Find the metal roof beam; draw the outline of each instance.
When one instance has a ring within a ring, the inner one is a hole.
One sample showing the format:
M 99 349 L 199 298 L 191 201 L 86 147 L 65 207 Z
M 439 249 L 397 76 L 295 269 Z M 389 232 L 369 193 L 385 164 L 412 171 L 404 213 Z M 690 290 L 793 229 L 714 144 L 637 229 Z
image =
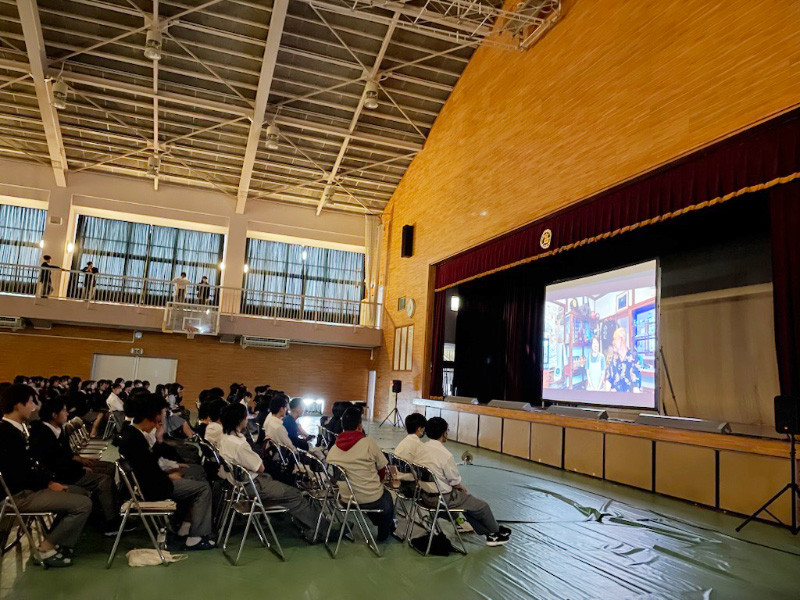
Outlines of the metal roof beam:
M 47 60 L 40 19 L 36 0 L 18 0 L 17 4 L 26 45 L 30 67 L 30 71 L 34 81 L 36 95 L 47 141 L 49 155 L 56 183 L 60 187 L 66 187 L 66 174 L 68 167 L 56 109 L 51 102 L 51 91 L 47 74 Z
M 377 75 L 398 22 L 400 14 L 396 11 L 387 29 L 383 41 L 371 68 L 367 76 L 369 80 L 373 80 Z M 329 187 L 336 182 L 337 173 L 345 156 L 350 139 L 350 135 L 344 138 L 333 167 L 328 175 L 327 183 Z M 364 96 L 363 92 L 352 118 L 349 128 L 349 134 L 354 132 L 364 107 Z M 332 194 L 326 194 L 324 190 L 320 197 L 316 210 L 318 216 L 327 202 L 332 198 Z
M 280 47 L 280 42 L 287 12 L 289 0 L 275 0 L 272 11 L 266 42 L 253 112 L 237 194 L 236 213 L 244 213 L 246 203 L 256 155 L 260 139 L 275 68 Z

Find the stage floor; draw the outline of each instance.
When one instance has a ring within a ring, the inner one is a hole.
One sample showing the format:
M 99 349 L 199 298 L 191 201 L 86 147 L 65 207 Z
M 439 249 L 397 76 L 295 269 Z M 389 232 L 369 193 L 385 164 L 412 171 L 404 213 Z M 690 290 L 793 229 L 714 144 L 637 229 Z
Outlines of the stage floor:
M 508 546 L 488 549 L 475 534 L 467 534 L 468 556 L 424 557 L 393 539 L 383 546 L 381 559 L 374 556 L 363 543 L 344 543 L 337 560 L 331 559 L 322 545 L 311 547 L 298 538 L 289 524 L 281 523 L 276 528 L 289 558 L 285 563 L 251 539 L 237 568 L 230 565 L 219 550 L 190 554 L 188 560 L 165 567 L 129 568 L 123 553 L 134 546 L 147 547 L 144 533 L 125 538 L 112 570 L 103 568 L 112 541 L 88 531 L 78 549 L 76 567 L 46 571 L 27 564 L 27 556 L 16 549 L 3 558 L 0 574 L 0 598 L 56 600 L 62 598 L 86 600 L 191 598 L 197 600 L 243 597 L 265 597 L 286 600 L 423 599 L 608 599 L 651 598 L 676 599 L 768 598 L 772 600 L 800 598 L 800 540 L 781 528 L 754 522 L 738 535 L 733 530 L 742 519 L 668 498 L 454 443 L 448 445 L 458 459 L 466 448 L 474 455 L 474 465 L 461 467 L 465 485 L 475 495 L 489 501 L 498 520 L 509 523 L 514 532 Z M 369 430 L 383 448 L 392 448 L 404 433 L 370 424 Z

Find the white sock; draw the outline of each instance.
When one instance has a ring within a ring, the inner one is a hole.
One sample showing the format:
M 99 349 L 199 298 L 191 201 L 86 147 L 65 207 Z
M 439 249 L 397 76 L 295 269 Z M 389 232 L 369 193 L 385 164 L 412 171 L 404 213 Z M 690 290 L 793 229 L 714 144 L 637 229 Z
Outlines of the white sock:
M 183 522 L 180 527 L 178 531 L 177 535 L 181 537 L 186 536 L 189 534 L 191 526 L 191 522 Z
M 39 552 L 41 559 L 46 559 L 54 556 L 58 553 L 56 549 L 50 549 L 52 550 L 46 551 L 39 550 Z
M 189 536 L 191 537 L 187 537 L 186 544 L 187 548 L 195 545 L 199 543 L 202 539 L 201 537 L 193 536 Z

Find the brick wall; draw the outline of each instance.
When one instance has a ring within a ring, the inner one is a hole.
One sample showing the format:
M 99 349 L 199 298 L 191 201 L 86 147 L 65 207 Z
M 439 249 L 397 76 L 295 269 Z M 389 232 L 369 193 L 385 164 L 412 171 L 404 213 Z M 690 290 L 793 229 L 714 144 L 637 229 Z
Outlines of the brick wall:
M 324 347 L 294 344 L 287 349 L 243 349 L 237 344 L 221 344 L 218 338 L 199 336 L 192 340 L 179 335 L 145 331 L 141 339 L 133 340 L 131 331 L 85 327 L 55 325 L 50 331 L 26 330 L 20 333 L 0 333 L 0 381 L 9 381 L 17 374 L 36 375 L 67 374 L 90 378 L 94 353 L 130 356 L 130 347 L 142 348 L 145 356 L 178 359 L 178 380 L 186 387 L 184 398 L 192 401 L 202 389 L 217 386 L 227 390 L 227 386 L 234 381 L 246 384 L 251 390 L 257 385 L 267 383 L 290 394 L 325 399 L 329 410 L 332 402 L 339 400 L 366 400 L 367 374 L 370 368 L 370 350 Z
M 522 54 L 483 47 L 477 51 L 438 118 L 423 151 L 415 159 L 398 188 L 383 218 L 390 230 L 383 237 L 390 240 L 383 276 L 387 288 L 384 344 L 378 353 L 377 415 L 385 413 L 390 406 L 389 381 L 397 377 L 405 382 L 400 404 L 404 414 L 411 410 L 409 402 L 423 390 L 426 355 L 425 330 L 428 322 L 429 266 L 434 262 L 552 212 L 794 106 L 800 99 L 800 3 L 783 0 L 564 0 L 565 16 L 534 48 Z M 395 327 L 415 323 L 414 369 L 410 372 L 392 372 L 390 359 Z M 415 257 L 400 259 L 400 227 L 415 224 Z M 414 297 L 419 307 L 413 319 L 396 310 L 398 296 Z

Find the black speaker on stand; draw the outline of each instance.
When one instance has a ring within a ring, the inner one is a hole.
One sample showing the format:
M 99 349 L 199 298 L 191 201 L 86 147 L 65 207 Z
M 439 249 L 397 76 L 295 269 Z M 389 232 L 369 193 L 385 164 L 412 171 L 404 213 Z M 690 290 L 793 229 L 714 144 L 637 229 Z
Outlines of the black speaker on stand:
M 792 396 L 777 396 L 774 400 L 776 432 L 787 434 L 790 444 L 790 481 L 777 493 L 736 528 L 737 532 L 759 516 L 762 512 L 766 512 L 782 526 L 788 528 L 794 536 L 800 531 L 798 524 L 798 499 L 800 499 L 800 487 L 797 480 L 796 443 L 795 435 L 800 433 L 800 398 Z M 769 507 L 787 492 L 790 494 L 791 508 L 791 520 L 789 524 L 784 523 L 770 511 Z
M 395 427 L 405 428 L 403 417 L 400 414 L 397 406 L 398 400 L 398 395 L 402 389 L 402 380 L 392 380 L 391 385 L 391 391 L 394 395 L 394 406 L 392 410 L 379 425 L 379 428 L 388 422 Z

